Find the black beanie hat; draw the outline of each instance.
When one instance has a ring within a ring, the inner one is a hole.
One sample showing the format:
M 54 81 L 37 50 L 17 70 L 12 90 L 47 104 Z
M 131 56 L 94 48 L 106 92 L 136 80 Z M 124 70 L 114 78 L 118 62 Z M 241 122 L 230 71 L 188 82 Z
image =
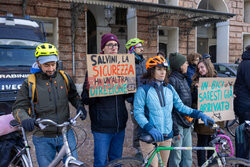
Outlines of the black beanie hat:
M 187 60 L 186 57 L 178 53 L 170 53 L 169 58 L 170 68 L 174 70 L 178 70 Z

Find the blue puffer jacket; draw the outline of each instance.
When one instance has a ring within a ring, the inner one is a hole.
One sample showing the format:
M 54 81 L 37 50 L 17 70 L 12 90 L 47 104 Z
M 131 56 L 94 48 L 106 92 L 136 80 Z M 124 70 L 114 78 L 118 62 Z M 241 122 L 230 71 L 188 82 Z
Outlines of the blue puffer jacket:
M 154 127 L 159 130 L 163 134 L 172 134 L 173 123 L 172 118 L 172 112 L 173 106 L 180 112 L 184 114 L 184 115 L 188 115 L 194 118 L 198 118 L 199 111 L 191 108 L 184 105 L 181 100 L 174 88 L 169 84 L 164 83 L 158 84 L 155 82 L 149 82 L 150 88 L 149 88 L 146 97 L 146 93 L 142 87 L 139 87 L 135 95 L 134 104 L 134 115 L 136 120 L 140 126 L 144 130 L 148 132 L 150 130 Z M 146 117 L 144 111 L 144 106 L 146 105 L 149 111 L 149 121 Z

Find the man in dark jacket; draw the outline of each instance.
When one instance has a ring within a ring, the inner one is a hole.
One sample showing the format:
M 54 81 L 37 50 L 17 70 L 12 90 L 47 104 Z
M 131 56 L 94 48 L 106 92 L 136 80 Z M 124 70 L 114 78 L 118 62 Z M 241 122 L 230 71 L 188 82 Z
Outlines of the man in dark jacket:
M 239 118 L 239 120 L 240 124 L 244 122 L 246 120 L 250 120 L 250 109 L 249 111 L 250 105 L 250 45 L 248 45 L 242 55 L 242 60 L 238 68 L 236 80 L 234 87 L 234 93 L 236 97 L 235 96 L 234 103 L 234 107 L 235 113 Z
M 179 96 L 184 104 L 190 107 L 191 107 L 192 103 L 192 97 L 191 92 L 186 79 L 186 75 L 188 66 L 188 63 L 186 57 L 178 53 L 171 53 L 169 56 L 170 67 L 172 70 L 170 77 L 169 75 L 169 80 L 170 84 L 174 87 Z M 191 126 L 193 125 L 193 119 L 184 115 L 179 113 L 176 109 L 173 109 L 172 118 L 173 116 L 173 122 L 178 129 L 178 130 L 174 129 L 174 131 L 179 131 L 174 133 L 176 133 L 180 135 L 180 139 L 171 145 L 174 147 L 192 147 L 192 145 Z M 182 151 L 180 150 L 173 150 L 170 154 L 169 162 L 169 166 L 173 167 L 177 167 L 181 166 L 190 167 L 192 166 L 192 152 L 189 150 Z
M 68 80 L 68 84 L 66 84 L 64 76 L 57 69 L 57 58 L 58 52 L 56 48 L 52 45 L 48 43 L 45 43 L 37 46 L 35 54 L 37 61 L 38 66 L 40 69 L 36 73 L 30 75 L 35 75 L 36 81 L 36 88 L 34 94 L 34 98 L 29 96 L 30 92 L 29 91 L 30 87 L 27 79 L 24 81 L 22 86 L 17 95 L 17 98 L 13 106 L 13 114 L 16 120 L 18 120 L 26 131 L 32 131 L 35 129 L 34 125 L 35 119 L 39 118 L 44 119 L 50 119 L 60 124 L 66 121 L 70 118 L 69 103 L 68 105 L 69 100 L 73 106 L 78 110 L 76 112 L 83 111 L 82 119 L 86 119 L 86 112 L 81 103 L 81 101 L 76 89 L 75 85 L 70 77 L 65 73 L 64 73 Z M 35 146 L 37 160 L 40 167 L 47 167 L 52 161 L 56 154 L 60 149 L 63 145 L 63 137 L 61 133 L 61 129 L 53 126 L 49 126 L 42 130 L 36 127 L 36 130 L 33 135 L 33 142 Z M 73 156 L 77 158 L 76 144 L 73 131 L 70 129 L 67 133 L 69 143 L 70 147 L 73 152 Z M 33 112 L 29 113 L 29 107 Z M 34 108 L 31 107 L 34 105 Z
M 94 140 L 94 167 L 104 167 L 108 162 L 122 157 L 123 147 L 125 132 L 126 123 L 128 118 L 128 114 L 126 109 L 125 102 L 127 95 L 116 95 L 112 96 L 100 97 L 89 98 L 88 77 L 87 75 L 83 86 L 82 99 L 83 104 L 89 105 L 89 111 L 91 122 L 91 129 L 93 134 Z M 101 44 L 102 54 L 118 54 L 119 44 L 118 38 L 113 34 L 109 33 L 102 36 Z
M 144 50 L 142 45 L 144 42 L 145 41 L 138 39 L 140 38 L 133 38 L 129 40 L 125 45 L 126 48 L 129 52 L 130 53 L 135 55 L 136 76 L 136 80 L 137 88 L 143 84 L 141 83 L 143 83 L 141 78 L 144 72 L 145 74 L 146 70 L 146 61 L 143 56 L 143 52 Z M 135 121 L 133 113 L 133 105 L 132 105 L 131 106 L 131 117 L 133 124 L 133 146 L 136 150 L 136 157 L 141 158 L 143 158 L 140 146 L 139 140 L 139 136 L 138 131 L 140 127 L 139 126 L 137 122 Z M 132 103 L 131 101 L 131 105 Z

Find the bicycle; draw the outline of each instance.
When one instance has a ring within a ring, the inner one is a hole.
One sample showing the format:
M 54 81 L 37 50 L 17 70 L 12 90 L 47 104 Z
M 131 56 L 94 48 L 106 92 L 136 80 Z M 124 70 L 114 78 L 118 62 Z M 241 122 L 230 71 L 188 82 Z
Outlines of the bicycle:
M 82 113 L 83 112 L 79 112 L 76 116 L 68 121 L 61 124 L 57 124 L 57 123 L 51 120 L 47 119 L 38 119 L 36 120 L 36 124 L 42 129 L 46 128 L 48 126 L 52 126 L 61 127 L 62 129 L 62 133 L 64 145 L 63 146 L 52 162 L 50 163 L 49 167 L 54 167 L 58 165 L 62 160 L 65 155 L 67 157 L 64 164 L 65 167 L 88 167 L 88 165 L 83 162 L 78 160 L 74 157 L 72 156 L 67 137 L 67 130 L 68 126 L 76 126 L 76 120 Z M 24 147 L 17 150 L 17 154 L 16 155 L 12 160 L 10 166 L 12 166 L 33 167 L 32 160 L 30 154 L 28 142 L 24 129 L 19 125 L 16 126 L 20 126 L 20 127 L 22 131 L 24 143 Z
M 16 120 L 12 120 L 11 122 L 10 120 L 10 125 L 14 127 L 18 127 L 18 128 L 22 133 L 23 142 L 23 146 L 19 145 L 15 145 L 13 149 L 11 151 L 11 156 L 12 158 L 9 165 L 7 166 L 12 167 L 33 167 L 32 160 L 30 152 L 30 147 L 28 143 L 27 137 L 24 129 Z
M 236 118 L 234 120 L 230 120 L 226 121 L 226 126 L 225 126 L 227 130 L 230 134 L 231 135 L 234 137 L 235 137 L 235 129 L 238 125 L 239 127 L 239 122 L 238 117 L 234 117 Z
M 151 143 L 155 146 L 153 150 L 147 154 L 143 161 L 137 158 L 133 157 L 126 157 L 114 160 L 108 163 L 106 167 L 129 166 L 135 166 L 150 167 L 150 163 L 157 154 L 159 165 L 160 163 L 160 167 L 163 167 L 163 164 L 162 159 L 160 155 L 160 150 L 213 150 L 214 152 L 210 158 L 201 166 L 203 167 L 212 166 L 216 166 L 223 167 L 229 165 L 241 165 L 250 166 L 250 161 L 244 159 L 231 157 L 234 155 L 233 146 L 231 140 L 227 135 L 226 137 L 224 130 L 223 130 L 216 124 L 214 124 L 212 128 L 216 130 L 213 136 L 215 138 L 209 143 L 213 146 L 209 147 L 162 147 L 158 146 L 156 142 L 154 142 L 152 137 L 150 135 L 142 136 L 141 135 L 140 140 L 147 143 Z M 229 146 L 231 152 L 227 153 L 227 146 Z

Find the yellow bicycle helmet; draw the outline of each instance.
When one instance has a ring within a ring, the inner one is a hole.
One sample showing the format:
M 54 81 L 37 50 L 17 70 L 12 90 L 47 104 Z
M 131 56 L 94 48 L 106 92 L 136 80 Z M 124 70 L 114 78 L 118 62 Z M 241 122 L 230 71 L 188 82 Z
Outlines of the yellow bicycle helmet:
M 144 42 L 145 41 L 138 39 L 140 38 L 133 38 L 129 40 L 125 45 L 125 46 L 127 50 L 131 47 L 137 45 L 139 43 L 143 44 Z
M 45 43 L 38 45 L 36 49 L 35 56 L 37 58 L 40 56 L 44 56 L 55 55 L 57 56 L 58 55 L 58 51 L 56 47 L 53 45 L 48 43 Z

